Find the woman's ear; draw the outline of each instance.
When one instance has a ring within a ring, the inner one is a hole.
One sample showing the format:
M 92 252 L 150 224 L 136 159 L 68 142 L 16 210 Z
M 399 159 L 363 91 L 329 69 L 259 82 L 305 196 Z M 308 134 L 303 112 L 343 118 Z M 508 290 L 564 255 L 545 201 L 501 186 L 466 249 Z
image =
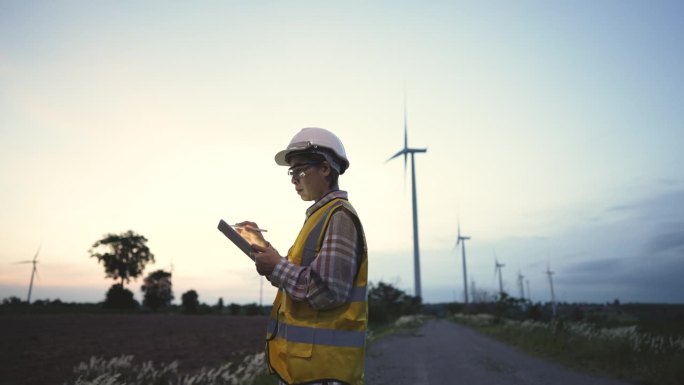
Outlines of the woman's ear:
M 326 177 L 330 175 L 332 169 L 330 165 L 327 161 L 325 161 L 321 163 L 321 168 L 324 176 Z

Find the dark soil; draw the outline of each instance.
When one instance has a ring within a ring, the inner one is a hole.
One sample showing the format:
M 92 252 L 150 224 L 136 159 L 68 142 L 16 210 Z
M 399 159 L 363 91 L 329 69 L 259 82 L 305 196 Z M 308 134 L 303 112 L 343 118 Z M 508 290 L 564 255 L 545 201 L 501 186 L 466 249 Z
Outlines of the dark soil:
M 213 368 L 241 358 L 245 355 L 263 351 L 267 318 L 262 316 L 249 317 L 244 316 L 158 314 L 121 314 L 117 315 L 73 314 L 57 315 L 0 315 L 0 384 L 23 384 L 27 385 L 62 384 L 73 377 L 73 367 L 89 360 L 91 356 L 106 358 L 128 355 L 134 355 L 134 363 L 153 361 L 156 365 L 178 361 L 180 372 L 188 373 L 207 366 Z

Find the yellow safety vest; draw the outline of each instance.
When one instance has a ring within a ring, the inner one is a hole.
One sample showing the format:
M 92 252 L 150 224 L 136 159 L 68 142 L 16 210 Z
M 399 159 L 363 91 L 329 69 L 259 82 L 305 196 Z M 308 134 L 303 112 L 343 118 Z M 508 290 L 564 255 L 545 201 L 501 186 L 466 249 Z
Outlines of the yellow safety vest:
M 362 249 L 362 257 L 349 300 L 342 306 L 328 310 L 316 310 L 305 301 L 295 301 L 281 289 L 277 293 L 270 316 L 267 333 L 267 360 L 270 372 L 275 373 L 288 384 L 295 384 L 326 380 L 334 380 L 355 385 L 363 384 L 363 372 L 368 318 L 367 295 L 367 247 L 363 230 L 357 215 L 352 206 L 346 200 L 338 198 L 330 201 L 308 217 L 288 255 L 288 260 L 296 265 L 309 266 L 320 250 L 329 221 L 334 212 L 342 209 L 350 213 L 355 223 Z

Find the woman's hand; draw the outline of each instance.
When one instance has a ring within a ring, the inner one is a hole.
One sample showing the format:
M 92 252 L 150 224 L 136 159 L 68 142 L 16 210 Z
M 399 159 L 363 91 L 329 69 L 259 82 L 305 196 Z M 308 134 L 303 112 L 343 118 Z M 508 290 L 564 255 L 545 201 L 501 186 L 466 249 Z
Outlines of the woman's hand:
M 257 271 L 260 275 L 267 276 L 271 275 L 273 271 L 277 264 L 281 261 L 281 257 L 277 251 L 269 244 L 265 247 L 255 244 L 251 246 L 254 251 L 255 262 Z
M 247 221 L 243 221 L 235 225 L 235 230 L 252 245 L 258 245 L 265 248 L 269 245 L 263 236 L 262 232 L 255 230 L 259 228 L 257 224 L 253 222 Z

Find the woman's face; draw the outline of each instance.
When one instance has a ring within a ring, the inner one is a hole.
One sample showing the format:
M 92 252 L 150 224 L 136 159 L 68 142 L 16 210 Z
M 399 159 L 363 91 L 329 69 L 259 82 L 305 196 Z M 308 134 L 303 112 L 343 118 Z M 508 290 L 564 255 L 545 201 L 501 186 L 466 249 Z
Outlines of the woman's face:
M 323 197 L 328 192 L 329 188 L 327 178 L 330 173 L 330 168 L 327 162 L 318 162 L 304 156 L 296 155 L 289 160 L 291 175 L 291 180 L 295 187 L 296 192 L 300 195 L 301 199 L 305 201 L 316 201 Z

